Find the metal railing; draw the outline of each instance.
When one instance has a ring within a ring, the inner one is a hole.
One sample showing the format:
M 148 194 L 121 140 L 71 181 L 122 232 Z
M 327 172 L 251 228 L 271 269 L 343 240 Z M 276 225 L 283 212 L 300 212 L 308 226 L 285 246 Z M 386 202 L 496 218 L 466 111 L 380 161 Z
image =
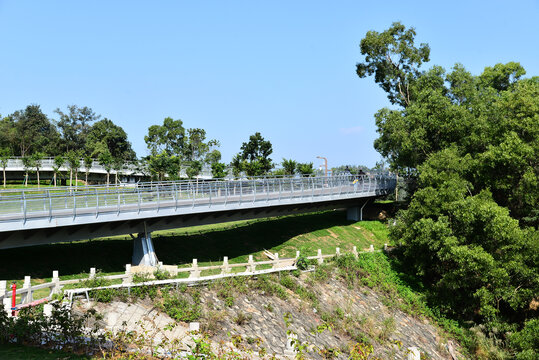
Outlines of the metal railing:
M 395 176 L 388 174 L 361 176 L 344 175 L 327 177 L 300 177 L 292 178 L 280 177 L 231 180 L 190 180 L 128 184 L 113 186 L 99 186 L 21 190 L 8 190 L 0 192 L 0 223 L 8 221 L 22 221 L 24 225 L 30 219 L 46 219 L 50 222 L 59 217 L 72 217 L 74 221 L 79 216 L 93 216 L 97 219 L 104 214 L 138 213 L 166 209 L 176 210 L 202 207 L 209 208 L 217 206 L 224 207 L 258 205 L 265 203 L 307 202 L 319 199 L 335 199 L 387 194 L 395 188 Z

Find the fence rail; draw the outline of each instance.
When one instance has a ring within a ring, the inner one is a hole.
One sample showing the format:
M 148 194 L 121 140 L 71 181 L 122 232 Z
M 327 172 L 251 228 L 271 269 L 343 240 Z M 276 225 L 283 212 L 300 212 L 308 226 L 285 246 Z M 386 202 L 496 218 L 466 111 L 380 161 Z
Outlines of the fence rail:
M 278 252 L 274 254 L 274 259 L 255 262 L 250 254 L 247 263 L 229 263 L 225 256 L 221 265 L 199 266 L 197 259 L 193 259 L 190 267 L 180 268 L 174 265 L 165 265 L 161 263 L 156 267 L 146 267 L 142 269 L 142 273 L 155 270 L 168 271 L 173 277 L 181 273 L 189 273 L 188 278 L 178 278 L 146 281 L 137 283 L 133 281 L 133 274 L 139 273 L 132 270 L 131 264 L 126 264 L 125 273 L 116 275 L 99 276 L 95 268 L 91 268 L 88 278 L 60 280 L 58 271 L 53 271 L 52 281 L 36 285 L 31 285 L 31 276 L 25 276 L 23 287 L 16 290 L 17 298 L 16 307 L 18 308 L 52 299 L 53 295 L 64 291 L 71 299 L 74 294 L 86 293 L 91 290 L 110 288 L 127 288 L 144 285 L 158 285 L 178 283 L 194 283 L 228 277 L 239 276 L 257 275 L 275 272 L 297 270 L 296 262 L 300 255 L 298 250 L 295 258 L 279 258 Z M 121 280 L 121 284 L 117 284 L 92 288 L 86 287 L 71 289 L 65 289 L 66 285 L 78 284 L 97 279 L 97 278 L 110 281 Z M 4 305 L 4 310 L 11 311 L 11 303 L 12 291 L 7 290 L 7 280 L 0 280 L 0 298 Z M 337 247 L 334 254 L 323 254 L 320 248 L 316 255 L 305 257 L 309 260 L 316 260 L 319 265 L 326 259 L 344 254 Z M 372 244 L 368 251 L 358 251 L 355 245 L 351 252 L 356 258 L 362 253 L 375 252 Z M 45 288 L 49 290 L 47 295 L 34 300 L 34 293 Z M 220 270 L 219 274 L 202 275 L 203 271 Z M 239 269 L 244 271 L 233 271 L 234 268 Z

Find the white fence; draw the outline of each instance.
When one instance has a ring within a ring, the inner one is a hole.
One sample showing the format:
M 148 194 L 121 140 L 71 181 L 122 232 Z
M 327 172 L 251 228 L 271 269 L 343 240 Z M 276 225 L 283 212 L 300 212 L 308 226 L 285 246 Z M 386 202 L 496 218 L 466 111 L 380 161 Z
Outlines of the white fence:
M 180 267 L 160 264 L 156 267 L 146 267 L 139 269 L 141 273 L 158 270 L 169 272 L 171 276 L 177 276 L 182 273 L 189 273 L 188 277 L 146 281 L 137 283 L 133 282 L 133 275 L 140 272 L 132 269 L 131 264 L 126 264 L 125 274 L 112 275 L 99 277 L 101 279 L 110 281 L 121 280 L 119 284 L 90 288 L 88 287 L 63 290 L 65 286 L 96 279 L 98 275 L 95 268 L 91 268 L 88 278 L 60 280 L 58 271 L 53 271 L 53 276 L 51 282 L 31 286 L 31 276 L 25 276 L 23 287 L 16 290 L 17 299 L 15 307 L 19 309 L 28 306 L 50 300 L 54 294 L 63 292 L 71 301 L 75 294 L 85 294 L 88 298 L 88 291 L 109 288 L 128 288 L 145 285 L 158 285 L 184 283 L 189 284 L 236 276 L 248 276 L 264 274 L 275 272 L 297 270 L 296 262 L 300 255 L 298 250 L 295 258 L 279 258 L 278 252 L 274 254 L 271 260 L 255 262 L 250 254 L 247 263 L 229 263 L 228 257 L 224 257 L 222 265 L 198 266 L 198 261 L 194 258 L 190 267 Z M 4 305 L 4 310 L 10 314 L 12 309 L 12 291 L 7 291 L 7 280 L 0 280 L 0 297 Z M 316 260 L 318 264 L 322 264 L 326 258 L 343 255 L 338 247 L 334 254 L 323 254 L 321 249 L 318 249 L 317 255 L 305 257 L 309 260 Z M 351 252 L 356 258 L 362 253 L 375 252 L 372 244 L 369 250 L 358 252 L 355 245 Z M 48 294 L 38 299 L 34 299 L 34 295 L 38 290 L 48 289 Z M 217 271 L 220 273 L 202 276 L 203 271 Z

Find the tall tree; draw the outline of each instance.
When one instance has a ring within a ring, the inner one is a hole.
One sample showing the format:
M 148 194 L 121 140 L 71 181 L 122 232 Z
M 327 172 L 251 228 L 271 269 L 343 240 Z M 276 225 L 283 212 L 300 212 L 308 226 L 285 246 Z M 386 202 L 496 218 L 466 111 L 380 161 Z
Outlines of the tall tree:
M 103 147 L 106 146 L 109 150 L 114 158 L 122 159 L 132 161 L 136 159 L 136 155 L 132 148 L 131 144 L 128 140 L 125 132 L 120 126 L 116 125 L 109 119 L 105 118 L 94 123 L 88 131 L 86 138 L 86 152 L 88 155 L 97 156 Z
M 75 175 L 75 187 L 77 187 L 78 183 L 78 172 L 80 168 L 80 165 L 81 155 L 80 151 L 71 150 L 67 152 L 66 157 L 70 170 L 70 187 L 72 186 L 73 172 Z
M 29 173 L 35 166 L 35 162 L 34 158 L 29 155 L 22 157 L 22 159 L 23 167 L 25 171 L 25 175 L 24 186 L 27 187 L 28 185 Z
M 113 165 L 114 159 L 108 148 L 104 148 L 100 153 L 98 156 L 98 162 L 104 167 L 107 174 L 106 181 L 107 187 L 110 183 L 110 174 Z
M 65 157 L 61 155 L 58 155 L 54 158 L 53 163 L 53 167 L 54 187 L 58 186 L 57 185 L 57 174 L 61 173 L 60 172 L 60 168 L 65 165 L 66 159 Z
M 148 148 L 154 156 L 155 155 L 160 154 L 164 152 L 168 155 L 182 155 L 184 150 L 185 129 L 184 129 L 182 120 L 175 120 L 169 117 L 168 117 L 163 120 L 163 125 L 153 125 L 149 127 L 148 134 L 144 138 Z
M 360 43 L 361 54 L 365 56 L 365 62 L 356 64 L 357 75 L 361 78 L 375 74 L 375 80 L 387 93 L 392 104 L 398 104 L 402 106 L 407 106 L 414 100 L 415 96 L 413 86 L 421 74 L 419 67 L 425 62 L 429 62 L 430 50 L 429 45 L 421 43 L 419 47 L 414 47 L 414 40 L 416 33 L 414 28 L 407 28 L 399 22 L 394 22 L 390 28 L 383 32 L 369 31 Z
M 63 145 L 65 151 L 78 150 L 83 150 L 85 147 L 86 137 L 90 129 L 91 123 L 100 119 L 100 115 L 96 115 L 92 109 L 88 107 L 79 107 L 76 105 L 69 105 L 65 113 L 58 108 L 54 111 L 59 115 L 59 120 L 57 121 L 57 125 L 60 131 Z
M 4 147 L 6 148 L 0 148 L 0 166 L 2 167 L 3 171 L 3 187 L 6 188 L 6 168 L 9 160 L 12 156 L 12 153 L 10 148 L 8 147 Z
M 264 139 L 258 131 L 253 135 L 251 135 L 248 142 L 242 144 L 240 155 L 242 161 L 246 161 L 245 168 L 249 176 L 259 176 L 265 174 L 273 167 L 272 160 L 269 156 L 273 151 L 271 142 Z
M 41 110 L 39 105 L 28 105 L 25 110 L 17 111 L 10 116 L 13 121 L 18 151 L 18 155 L 22 157 L 28 156 L 33 152 L 38 150 L 50 153 L 56 150 L 52 147 L 57 147 L 53 140 L 57 138 L 57 132 L 55 128 L 51 123 L 47 117 Z
M 381 109 L 375 116 L 380 136 L 375 143 L 376 150 L 389 159 L 392 169 L 404 170 L 417 176 L 417 187 L 407 209 L 399 213 L 399 218 L 390 233 L 392 240 L 404 242 L 404 262 L 424 281 L 430 296 L 446 314 L 468 321 L 484 322 L 488 328 L 518 329 L 528 317 L 537 315 L 530 307 L 539 292 L 539 214 L 534 212 L 539 206 L 539 77 L 524 79 L 525 70 L 515 62 L 488 67 L 478 76 L 472 75 L 459 63 L 448 73 L 438 65 L 420 73 L 418 68 L 428 57 L 427 46 L 413 47 L 415 32 L 394 25 L 384 33 L 369 32 L 362 42 L 366 63 L 358 65 L 358 75 L 362 77 L 375 73 L 375 79 L 386 91 L 391 102 L 402 106 L 391 109 Z M 405 63 L 383 58 L 394 53 Z M 403 36 L 405 41 L 393 41 Z
M 40 169 L 42 165 L 42 161 L 46 154 L 42 152 L 35 152 L 29 157 L 31 157 L 33 166 L 36 170 L 37 178 L 37 185 L 39 189 L 40 187 L 40 174 L 39 176 Z
M 83 157 L 83 161 L 85 169 L 85 182 L 87 186 L 88 184 L 88 176 L 91 169 L 92 168 L 93 160 L 92 156 L 88 155 L 86 155 Z

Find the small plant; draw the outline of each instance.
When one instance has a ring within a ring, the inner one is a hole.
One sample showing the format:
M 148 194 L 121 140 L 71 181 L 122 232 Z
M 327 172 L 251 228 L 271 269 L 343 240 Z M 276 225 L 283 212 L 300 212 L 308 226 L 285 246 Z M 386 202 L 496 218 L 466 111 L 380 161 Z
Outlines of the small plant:
M 309 266 L 308 260 L 307 259 L 304 255 L 300 253 L 300 255 L 297 259 L 296 262 L 296 266 L 298 270 L 307 270 Z
M 226 298 L 225 298 L 224 302 L 227 307 L 232 307 L 234 304 L 234 297 L 230 296 Z
M 252 319 L 252 315 L 250 314 L 246 314 L 241 311 L 240 310 L 236 316 L 235 315 L 234 322 L 238 325 L 243 325 L 248 322 Z
M 390 336 L 396 329 L 395 319 L 392 317 L 387 317 L 382 323 L 382 328 L 379 334 L 378 335 L 379 339 L 383 341 L 388 340 Z
M 267 303 L 269 304 L 264 305 L 264 307 L 267 311 L 272 312 L 274 311 L 274 308 L 272 304 L 271 303 Z
M 171 279 L 172 277 L 170 273 L 168 271 L 157 268 L 159 269 L 155 270 L 153 274 L 156 280 L 164 280 Z

